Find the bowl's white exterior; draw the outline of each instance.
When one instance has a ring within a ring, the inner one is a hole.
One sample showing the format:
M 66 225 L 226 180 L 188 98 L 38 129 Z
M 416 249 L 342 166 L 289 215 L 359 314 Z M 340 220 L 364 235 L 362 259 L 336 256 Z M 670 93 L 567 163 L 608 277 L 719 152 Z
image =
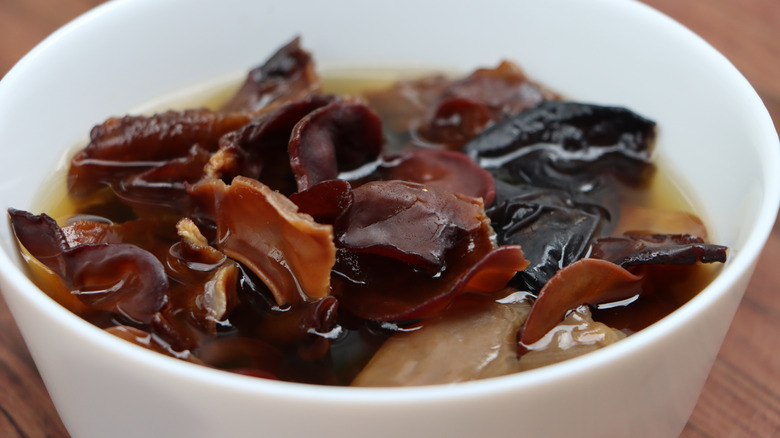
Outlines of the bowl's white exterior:
M 40 291 L 24 276 L 8 226 L 0 227 L 0 285 L 65 425 L 74 437 L 236 437 L 251 436 L 494 437 L 510 435 L 536 437 L 677 437 L 694 405 L 774 221 L 780 197 L 778 141 L 769 117 L 756 93 L 724 58 L 680 25 L 632 0 L 579 0 L 446 2 L 429 0 L 366 1 L 125 0 L 107 3 L 58 31 L 29 54 L 0 83 L 0 201 L 2 207 L 31 208 L 31 199 L 66 149 L 84 139 L 91 125 L 176 89 L 247 70 L 299 33 L 321 67 L 440 67 L 465 71 L 506 58 L 518 61 L 530 75 L 566 95 L 581 100 L 627 106 L 659 122 L 660 134 L 657 157 L 684 183 L 707 218 L 717 241 L 731 246 L 729 263 L 713 284 L 671 316 L 620 343 L 584 357 L 526 373 L 465 384 L 405 389 L 325 388 L 252 379 L 179 362 L 115 339 L 65 311 Z

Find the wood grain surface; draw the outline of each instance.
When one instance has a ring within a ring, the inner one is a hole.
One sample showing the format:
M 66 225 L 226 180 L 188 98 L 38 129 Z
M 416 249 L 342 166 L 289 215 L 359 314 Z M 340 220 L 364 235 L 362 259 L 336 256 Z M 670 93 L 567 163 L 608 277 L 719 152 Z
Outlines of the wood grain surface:
M 696 407 L 681 437 L 687 438 L 722 437 L 780 437 L 780 347 L 780 274 L 776 267 L 780 261 L 780 227 L 776 225 Z M 728 57 L 755 87 L 772 115 L 776 126 L 780 127 L 780 0 L 644 0 L 650 5 L 671 16 L 697 33 Z M 0 437 L 68 437 L 7 308 L 0 297 Z M 29 50 L 54 30 L 102 1 L 96 0 L 0 0 L 0 78 Z

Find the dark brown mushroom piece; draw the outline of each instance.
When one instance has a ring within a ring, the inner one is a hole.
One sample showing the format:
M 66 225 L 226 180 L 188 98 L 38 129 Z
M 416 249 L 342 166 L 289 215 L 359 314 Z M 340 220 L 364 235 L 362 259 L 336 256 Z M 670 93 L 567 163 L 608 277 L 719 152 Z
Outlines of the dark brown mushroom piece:
M 218 325 L 228 326 L 226 320 L 232 308 L 238 304 L 237 289 L 239 270 L 237 263 L 215 248 L 211 246 L 192 220 L 185 218 L 177 222 L 177 230 L 181 239 L 169 248 L 166 264 L 170 277 L 175 280 L 171 287 L 169 305 L 167 311 L 172 315 L 182 315 L 188 323 L 208 336 L 216 336 Z
M 298 191 L 303 191 L 320 182 L 337 178 L 340 173 L 356 169 L 365 164 L 376 160 L 381 152 L 384 139 L 381 120 L 377 114 L 366 105 L 355 102 L 334 102 L 311 112 L 296 125 L 290 138 L 289 147 L 290 164 L 297 183 Z
M 168 164 L 172 160 L 187 157 L 195 145 L 209 152 L 217 151 L 218 141 L 221 136 L 242 126 L 250 120 L 248 116 L 240 114 L 219 114 L 207 109 L 194 109 L 182 111 L 169 111 L 151 116 L 127 116 L 120 118 L 110 118 L 102 124 L 94 127 L 90 134 L 90 143 L 72 158 L 68 176 L 68 189 L 74 196 L 86 196 L 107 185 L 116 184 L 128 177 Z
M 210 178 L 219 178 L 228 184 L 238 175 L 255 179 L 288 196 L 297 191 L 295 180 L 290 164 L 290 157 L 288 153 L 288 145 L 293 129 L 300 120 L 316 109 L 341 99 L 335 96 L 312 95 L 303 99 L 282 105 L 270 110 L 236 131 L 228 133 L 219 140 L 220 150 L 213 155 L 206 169 L 206 176 Z
M 432 317 L 444 310 L 461 295 L 474 294 L 493 295 L 504 289 L 517 272 L 522 270 L 528 264 L 519 246 L 505 246 L 484 252 L 485 241 L 478 244 L 470 241 L 457 249 L 448 268 L 439 275 L 433 276 L 416 269 L 411 265 L 392 259 L 366 254 L 352 254 L 340 251 L 335 271 L 334 291 L 344 311 L 362 320 L 406 323 Z M 473 245 L 477 250 L 468 252 Z
M 354 199 L 351 184 L 344 180 L 336 179 L 321 182 L 312 186 L 306 190 L 292 194 L 289 198 L 299 207 L 299 211 L 312 216 L 317 223 L 333 225 L 344 212 L 348 210 Z
M 54 220 L 45 215 L 34 215 L 28 212 L 11 209 L 10 214 L 13 231 L 20 242 L 31 254 L 62 278 L 71 292 L 90 308 L 113 313 L 135 323 L 148 324 L 156 312 L 163 308 L 167 301 L 168 283 L 164 267 L 155 256 L 135 245 L 123 243 L 88 243 L 70 247 L 64 234 Z
M 394 180 L 371 182 L 353 189 L 353 199 L 349 208 L 335 224 L 336 238 L 339 246 L 355 253 L 375 254 L 410 263 L 433 274 L 443 270 L 448 251 L 466 238 L 483 230 L 487 221 L 481 200 L 415 183 Z
M 371 168 L 367 175 L 358 175 L 357 180 L 350 180 L 354 186 L 373 180 L 399 180 L 417 183 L 435 187 L 468 196 L 482 199 L 485 206 L 490 206 L 495 198 L 495 183 L 491 174 L 477 165 L 473 159 L 463 153 L 455 151 L 434 149 L 411 149 L 400 153 L 382 156 L 379 161 L 371 164 Z
M 159 215 L 161 210 L 184 215 L 189 214 L 193 209 L 192 201 L 187 190 L 187 185 L 195 183 L 203 177 L 204 169 L 211 155 L 208 151 L 196 145 L 190 149 L 189 153 L 185 156 L 172 159 L 159 166 L 148 169 L 111 184 L 111 188 L 118 199 L 125 204 L 131 207 L 136 215 L 143 217 L 150 217 Z
M 320 90 L 320 79 L 316 72 L 311 54 L 301 47 L 300 38 L 298 37 L 279 49 L 263 64 L 253 69 L 249 72 L 245 81 L 237 92 L 221 108 L 221 112 L 255 112 L 274 104 L 284 103 L 301 99 Z
M 332 296 L 282 306 L 278 305 L 271 292 L 258 276 L 244 266 L 239 265 L 240 273 L 238 288 L 239 299 L 243 305 L 235 307 L 230 315 L 230 324 L 242 336 L 261 340 L 305 362 L 320 361 L 330 352 L 330 343 L 342 334 L 338 309 L 339 305 L 338 300 Z
M 597 239 L 593 242 L 590 257 L 607 260 L 620 266 L 625 267 L 652 264 L 673 264 L 688 265 L 698 263 L 726 262 L 727 248 L 724 246 L 705 243 L 703 238 L 689 235 L 627 234 L 622 236 L 605 237 Z
M 165 260 L 169 250 L 169 246 L 178 240 L 176 225 L 178 217 L 163 215 L 156 217 L 141 218 L 118 223 L 102 217 L 94 216 L 75 215 L 70 217 L 61 229 L 71 247 L 83 244 L 114 243 L 123 243 L 135 245 L 153 254 L 161 261 Z
M 518 246 L 506 246 L 493 249 L 491 231 L 480 200 L 418 184 L 400 181 L 378 181 L 368 183 L 353 190 L 354 199 L 348 210 L 336 220 L 335 229 L 339 251 L 334 273 L 334 291 L 345 310 L 361 319 L 383 321 L 405 321 L 432 316 L 448 306 L 458 296 L 465 293 L 494 293 L 504 288 L 509 280 L 528 264 Z
M 517 64 L 504 60 L 498 67 L 490 69 L 486 68 L 477 70 L 468 76 L 449 85 L 430 108 L 426 125 L 421 127 L 421 134 L 424 139 L 431 142 L 445 145 L 450 149 L 459 149 L 486 128 L 512 115 L 538 104 L 544 100 L 557 98 L 554 94 L 529 80 Z
M 567 312 L 583 304 L 596 305 L 615 302 L 636 297 L 640 307 L 648 301 L 647 295 L 656 295 L 649 298 L 662 316 L 686 301 L 686 297 L 674 297 L 674 284 L 682 281 L 698 263 L 726 262 L 726 246 L 707 244 L 701 238 L 687 235 L 649 235 L 633 234 L 624 236 L 599 238 L 594 241 L 588 258 L 579 260 L 558 271 L 545 285 L 539 294 L 521 334 L 521 342 L 525 344 L 534 343 L 559 322 Z M 644 267 L 659 266 L 662 270 L 672 265 L 680 265 L 689 272 L 672 271 L 671 275 L 665 275 L 659 270 L 649 271 Z M 635 306 L 633 301 L 625 307 Z
M 316 223 L 310 216 L 298 212 L 298 207 L 286 197 L 255 180 L 239 176 L 228 186 L 218 179 L 207 184 L 212 188 L 216 204 L 214 208 L 217 231 L 217 248 L 228 256 L 244 264 L 266 284 L 280 306 L 324 298 L 330 294 L 330 271 L 335 261 L 335 250 L 332 227 Z
M 566 313 L 584 304 L 592 305 L 626 299 L 641 293 L 642 278 L 613 263 L 598 259 L 583 258 L 563 268 L 545 284 L 533 305 L 519 336 L 519 342 L 526 345 L 532 344 L 540 339 L 564 319 Z
M 35 215 L 25 211 L 10 209 L 11 225 L 19 242 L 36 258 L 61 277 L 73 295 L 91 308 L 116 314 L 136 323 L 149 323 L 153 315 L 167 303 L 168 282 L 163 265 L 155 256 L 135 245 L 124 243 L 88 243 L 70 246 L 63 232 L 54 220 L 45 214 Z

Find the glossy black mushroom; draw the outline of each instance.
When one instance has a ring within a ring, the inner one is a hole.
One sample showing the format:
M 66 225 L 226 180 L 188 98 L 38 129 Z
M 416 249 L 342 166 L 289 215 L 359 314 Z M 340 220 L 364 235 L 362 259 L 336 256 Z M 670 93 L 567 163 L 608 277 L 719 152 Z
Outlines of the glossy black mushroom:
M 522 247 L 530 265 L 513 280 L 512 285 L 518 289 L 538 293 L 547 281 L 561 268 L 579 259 L 585 255 L 593 238 L 597 237 L 604 224 L 605 215 L 597 206 L 577 204 L 568 193 L 560 190 L 540 188 L 528 185 L 521 185 L 505 188 L 506 183 L 498 182 L 500 201 L 487 210 L 499 245 L 515 244 Z
M 566 101 L 546 101 L 508 118 L 486 130 L 467 144 L 463 150 L 498 178 L 511 183 L 521 183 L 585 193 L 596 190 L 598 186 L 611 183 L 604 176 L 613 176 L 627 184 L 640 184 L 652 169 L 650 158 L 652 143 L 655 136 L 655 123 L 623 108 L 602 106 Z

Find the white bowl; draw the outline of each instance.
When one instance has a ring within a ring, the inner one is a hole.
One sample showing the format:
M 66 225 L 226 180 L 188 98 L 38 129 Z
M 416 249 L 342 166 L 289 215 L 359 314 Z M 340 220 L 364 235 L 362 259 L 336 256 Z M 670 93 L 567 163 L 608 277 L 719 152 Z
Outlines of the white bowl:
M 660 123 L 657 157 L 683 184 L 707 219 L 715 241 L 730 246 L 730 260 L 712 284 L 672 315 L 619 343 L 583 357 L 528 372 L 464 384 L 397 389 L 332 388 L 262 380 L 196 366 L 159 355 L 112 337 L 65 310 L 34 286 L 24 274 L 9 227 L 0 227 L 0 285 L 63 421 L 73 437 L 198 437 L 289 436 L 458 437 L 519 435 L 537 437 L 675 437 L 680 433 L 695 403 L 773 223 L 780 198 L 780 150 L 771 120 L 757 95 L 736 69 L 710 46 L 672 20 L 635 1 L 581 0 L 447 2 L 428 0 L 366 1 L 125 0 L 106 3 L 61 29 L 28 54 L 0 83 L 0 146 L 2 150 L 0 196 L 3 207 L 29 209 L 35 194 L 67 149 L 85 138 L 89 127 L 111 115 L 117 115 L 168 92 L 241 72 L 261 61 L 283 43 L 300 34 L 322 68 L 351 66 L 372 67 L 435 67 L 465 71 L 506 58 L 518 61 L 528 74 L 565 95 L 580 100 L 627 106 Z

